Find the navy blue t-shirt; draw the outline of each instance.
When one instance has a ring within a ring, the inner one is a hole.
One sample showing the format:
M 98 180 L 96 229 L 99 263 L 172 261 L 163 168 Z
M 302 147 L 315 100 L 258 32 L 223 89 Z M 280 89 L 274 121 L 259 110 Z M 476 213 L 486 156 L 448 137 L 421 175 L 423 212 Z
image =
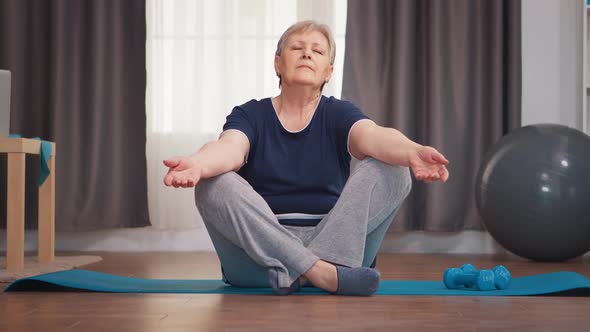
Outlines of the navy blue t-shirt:
M 282 225 L 305 226 L 315 226 L 332 209 L 340 195 L 349 176 L 351 155 L 348 150 L 348 140 L 350 129 L 357 121 L 369 118 L 351 103 L 334 98 L 322 96 L 308 125 L 301 131 L 291 132 L 284 128 L 269 98 L 253 100 L 234 108 L 223 126 L 224 131 L 234 129 L 243 132 L 249 140 L 250 148 L 246 162 L 238 172 L 265 200 Z

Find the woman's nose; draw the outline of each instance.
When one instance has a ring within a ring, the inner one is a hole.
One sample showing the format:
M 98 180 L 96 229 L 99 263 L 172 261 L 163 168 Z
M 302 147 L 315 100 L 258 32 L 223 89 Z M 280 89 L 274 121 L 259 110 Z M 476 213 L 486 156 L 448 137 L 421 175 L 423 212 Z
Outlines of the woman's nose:
M 304 58 L 311 59 L 312 51 L 311 49 L 304 48 L 303 51 L 302 57 Z

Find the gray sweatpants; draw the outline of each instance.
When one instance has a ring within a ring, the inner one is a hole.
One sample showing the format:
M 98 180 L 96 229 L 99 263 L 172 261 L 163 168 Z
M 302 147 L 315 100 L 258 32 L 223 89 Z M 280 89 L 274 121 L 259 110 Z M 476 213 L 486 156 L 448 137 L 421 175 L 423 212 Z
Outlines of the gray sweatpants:
M 386 232 L 399 208 L 411 190 L 411 179 L 408 167 L 392 166 L 371 158 L 360 161 L 352 172 L 336 204 L 317 226 L 299 227 L 281 225 L 263 198 L 238 173 L 230 172 L 199 182 L 195 189 L 195 201 L 219 257 L 226 281 L 235 286 L 246 287 L 269 287 L 267 273 L 270 268 L 278 269 L 278 287 L 288 287 L 320 259 L 349 267 L 369 266 L 375 257 Z

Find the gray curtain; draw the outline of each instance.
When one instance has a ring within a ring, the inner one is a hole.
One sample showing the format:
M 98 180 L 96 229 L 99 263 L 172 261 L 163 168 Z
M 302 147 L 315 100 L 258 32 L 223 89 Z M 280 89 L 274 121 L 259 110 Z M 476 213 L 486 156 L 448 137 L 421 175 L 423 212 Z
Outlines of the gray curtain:
M 0 68 L 12 70 L 11 132 L 28 137 L 38 136 L 44 139 L 55 141 L 57 145 L 56 172 L 56 229 L 64 231 L 73 230 L 91 230 L 121 227 L 137 227 L 149 225 L 147 197 L 145 142 L 146 133 L 145 104 L 145 47 L 146 29 L 144 0 L 94 0 L 90 1 L 66 0 L 0 0 Z M 27 158 L 26 225 L 35 229 L 37 223 L 35 175 L 39 166 L 38 158 Z M 6 165 L 5 156 L 0 164 L 0 217 L 5 226 Z
M 475 177 L 483 155 L 504 134 L 521 125 L 521 6 L 519 0 L 373 0 L 367 1 L 349 0 L 342 98 L 352 101 L 380 125 L 397 128 L 410 138 L 422 144 L 434 146 L 450 160 L 449 168 L 451 176 L 447 183 L 429 185 L 415 181 L 412 192 L 397 216 L 391 230 L 457 231 L 467 229 L 482 229 L 482 223 L 477 213 L 474 198 Z

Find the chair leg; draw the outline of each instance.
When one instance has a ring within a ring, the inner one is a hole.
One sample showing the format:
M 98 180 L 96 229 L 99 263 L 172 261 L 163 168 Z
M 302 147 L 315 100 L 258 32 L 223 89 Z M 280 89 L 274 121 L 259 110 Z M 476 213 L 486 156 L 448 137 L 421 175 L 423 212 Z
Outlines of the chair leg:
M 26 162 L 25 153 L 8 153 L 7 213 L 7 270 L 14 271 L 19 271 L 24 269 L 24 224 L 25 202 L 25 170 Z
M 39 189 L 38 222 L 38 261 L 41 263 L 48 263 L 54 261 L 55 241 L 55 157 L 51 156 L 48 163 L 50 174 L 43 184 Z

